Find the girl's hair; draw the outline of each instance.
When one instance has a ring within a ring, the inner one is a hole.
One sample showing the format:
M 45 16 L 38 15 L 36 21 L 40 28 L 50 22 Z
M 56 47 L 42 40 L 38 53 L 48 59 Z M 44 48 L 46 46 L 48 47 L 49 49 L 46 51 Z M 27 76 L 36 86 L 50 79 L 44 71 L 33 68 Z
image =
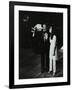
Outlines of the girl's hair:
M 52 27 L 51 39 L 53 38 L 53 36 L 54 34 L 57 38 L 57 33 L 56 28 L 54 24 L 51 25 Z
M 57 37 L 58 39 L 57 32 L 58 34 L 57 26 L 56 28 L 54 24 L 53 23 L 52 28 L 51 39 L 52 39 L 55 34 L 56 38 L 56 48 L 58 45 L 58 40 Z

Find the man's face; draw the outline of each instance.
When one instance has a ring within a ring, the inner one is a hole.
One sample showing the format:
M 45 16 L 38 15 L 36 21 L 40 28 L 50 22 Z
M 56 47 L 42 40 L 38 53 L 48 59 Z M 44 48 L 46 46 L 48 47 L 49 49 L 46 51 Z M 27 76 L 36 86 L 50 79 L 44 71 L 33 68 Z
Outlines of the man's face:
M 46 26 L 47 25 L 43 24 L 43 29 L 44 33 L 46 30 Z
M 43 28 L 47 29 L 46 28 L 46 25 L 44 24 L 43 23 Z

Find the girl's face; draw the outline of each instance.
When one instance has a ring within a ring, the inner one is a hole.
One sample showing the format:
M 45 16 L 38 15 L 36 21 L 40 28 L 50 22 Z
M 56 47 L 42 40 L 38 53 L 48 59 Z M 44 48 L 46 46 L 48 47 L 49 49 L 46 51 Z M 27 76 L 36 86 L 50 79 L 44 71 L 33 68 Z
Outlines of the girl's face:
M 49 29 L 49 32 L 52 33 L 52 25 Z
M 46 25 L 44 24 L 43 23 L 43 28 L 46 29 Z

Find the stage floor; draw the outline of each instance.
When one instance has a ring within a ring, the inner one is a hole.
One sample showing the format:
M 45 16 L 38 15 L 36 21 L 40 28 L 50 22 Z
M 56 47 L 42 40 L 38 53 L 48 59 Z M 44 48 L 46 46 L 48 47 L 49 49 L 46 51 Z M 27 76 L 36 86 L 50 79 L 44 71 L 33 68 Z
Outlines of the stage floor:
M 45 73 L 41 73 L 41 59 L 40 55 L 35 53 L 30 49 L 20 49 L 19 53 L 20 51 L 19 58 L 19 79 L 23 79 L 36 78 L 43 78 L 56 77 L 62 77 L 63 75 L 63 51 L 59 50 L 58 53 L 58 57 L 59 57 L 57 61 L 56 62 L 57 67 L 56 65 L 57 69 L 57 71 L 55 76 L 53 76 L 53 75 L 46 72 Z

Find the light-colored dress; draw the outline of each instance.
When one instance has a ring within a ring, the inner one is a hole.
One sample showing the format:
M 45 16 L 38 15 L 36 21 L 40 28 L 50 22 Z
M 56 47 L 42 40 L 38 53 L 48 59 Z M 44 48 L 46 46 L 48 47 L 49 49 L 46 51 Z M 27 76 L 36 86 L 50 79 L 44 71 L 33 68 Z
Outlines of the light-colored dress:
M 52 40 L 50 37 L 50 45 L 49 58 L 50 61 L 49 66 L 49 71 L 52 71 L 52 65 L 53 67 L 53 74 L 55 74 L 56 70 L 56 63 L 57 57 L 57 53 L 56 40 L 56 36 L 54 34 Z M 53 60 L 53 64 L 52 62 Z
M 57 53 L 56 40 L 56 36 L 54 35 L 52 39 L 50 37 L 50 48 L 49 57 L 54 60 L 57 60 Z

